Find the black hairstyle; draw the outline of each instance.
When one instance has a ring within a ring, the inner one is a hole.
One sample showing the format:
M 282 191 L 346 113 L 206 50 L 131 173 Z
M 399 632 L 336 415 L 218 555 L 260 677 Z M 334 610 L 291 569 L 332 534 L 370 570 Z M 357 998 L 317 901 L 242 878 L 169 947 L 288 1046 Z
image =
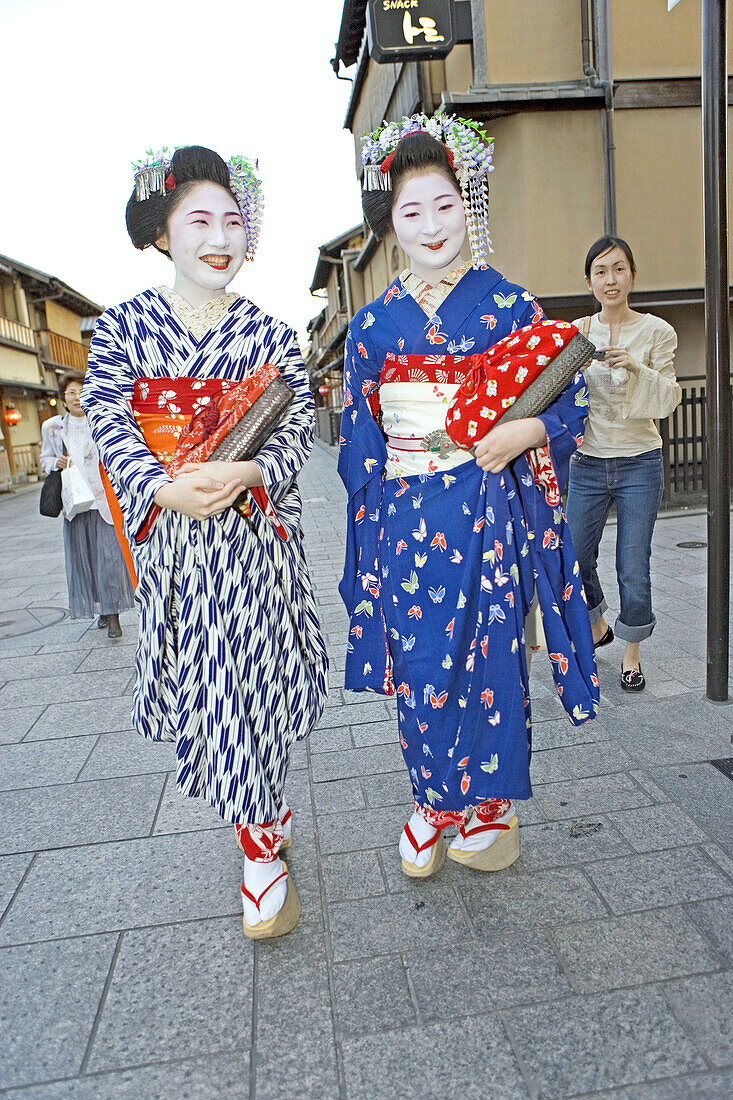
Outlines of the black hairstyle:
M 80 373 L 71 371 L 61 375 L 58 380 L 58 391 L 60 399 L 65 402 L 65 395 L 68 388 L 71 384 L 75 383 L 83 385 L 84 381 L 84 376 Z
M 133 191 L 126 208 L 126 223 L 128 232 L 134 246 L 141 250 L 151 245 L 155 246 L 156 241 L 165 231 L 167 219 L 195 182 L 215 182 L 231 192 L 229 171 L 225 162 L 215 151 L 201 146 L 187 146 L 176 150 L 171 159 L 170 171 L 176 186 L 163 194 L 155 193 L 145 200 L 138 201 Z M 167 250 L 157 249 L 168 256 Z
M 636 276 L 636 265 L 631 248 L 625 240 L 617 236 L 605 235 L 593 243 L 589 249 L 585 261 L 585 277 L 589 280 L 592 266 L 595 259 L 606 252 L 616 247 L 620 248 L 626 256 L 631 270 L 632 276 Z
M 417 131 L 403 138 L 396 147 L 389 171 L 391 182 L 391 191 L 362 191 L 362 206 L 366 222 L 378 240 L 383 240 L 392 230 L 392 209 L 398 195 L 400 183 L 411 172 L 434 170 L 443 172 L 460 195 L 457 178 L 450 164 L 447 151 L 443 144 L 425 132 Z

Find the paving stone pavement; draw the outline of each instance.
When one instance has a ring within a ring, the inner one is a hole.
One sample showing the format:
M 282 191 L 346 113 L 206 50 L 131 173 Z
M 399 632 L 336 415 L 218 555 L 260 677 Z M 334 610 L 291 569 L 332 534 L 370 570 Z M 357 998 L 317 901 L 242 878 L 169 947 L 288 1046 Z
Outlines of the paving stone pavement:
M 603 1097 L 628 1100 L 690 1100 L 733 1096 L 733 783 L 708 761 L 732 757 L 733 707 L 705 701 L 705 550 L 680 550 L 678 542 L 705 538 L 705 516 L 666 517 L 656 525 L 653 562 L 658 629 L 643 649 L 648 688 L 643 697 L 626 696 L 618 685 L 619 645 L 598 651 L 603 704 L 597 721 L 577 728 L 564 719 L 543 654 L 532 666 L 535 798 L 520 808 L 522 859 L 506 872 L 486 877 L 449 863 L 436 881 L 413 882 L 400 872 L 396 842 L 411 804 L 391 700 L 342 690 L 346 619 L 336 591 L 343 557 L 344 498 L 331 452 L 317 447 L 302 476 L 308 555 L 333 665 L 328 708 L 318 730 L 294 752 L 287 789 L 295 820 L 289 863 L 304 905 L 299 927 L 284 940 L 254 945 L 241 936 L 240 859 L 231 832 L 207 805 L 175 794 L 172 746 L 147 744 L 129 728 L 136 616 L 125 614 L 121 642 L 67 616 L 61 524 L 38 516 L 36 493 L 0 500 L 0 1092 L 27 1099 L 314 1098 L 536 1098 Z M 612 526 L 602 546 L 602 574 L 610 604 L 615 605 Z

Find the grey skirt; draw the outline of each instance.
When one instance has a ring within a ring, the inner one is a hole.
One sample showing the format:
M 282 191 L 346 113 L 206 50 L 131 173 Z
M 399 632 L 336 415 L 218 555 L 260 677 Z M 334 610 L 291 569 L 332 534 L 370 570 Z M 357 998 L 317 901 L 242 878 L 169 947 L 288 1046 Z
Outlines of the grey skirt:
M 92 618 L 97 615 L 117 614 L 134 606 L 134 591 L 114 527 L 104 521 L 96 508 L 64 521 L 64 546 L 70 615 L 72 619 Z

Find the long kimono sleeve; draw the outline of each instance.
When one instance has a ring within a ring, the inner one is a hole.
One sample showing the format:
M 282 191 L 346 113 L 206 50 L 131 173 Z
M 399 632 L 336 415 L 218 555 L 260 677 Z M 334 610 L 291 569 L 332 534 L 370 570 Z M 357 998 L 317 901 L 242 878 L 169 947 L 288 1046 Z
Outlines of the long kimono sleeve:
M 351 619 L 345 669 L 345 686 L 352 690 L 369 690 L 389 695 L 394 693 L 392 665 L 382 605 L 379 543 L 381 520 L 382 479 L 387 457 L 384 436 L 375 418 L 378 414 L 380 361 L 363 326 L 368 317 L 363 310 L 352 320 L 346 340 L 344 374 L 344 407 L 342 419 L 338 470 L 348 493 L 345 565 L 339 591 Z
M 282 421 L 253 459 L 261 470 L 264 487 L 273 504 L 277 505 L 286 494 L 308 458 L 312 448 L 315 428 L 315 404 L 310 388 L 306 369 L 293 330 L 286 328 L 267 359 L 277 367 L 282 377 L 295 391 L 295 396 Z
M 544 493 L 548 503 L 556 505 L 568 482 L 570 457 L 582 442 L 585 422 L 588 412 L 588 393 L 582 373 L 578 373 L 556 400 L 538 417 L 544 425 L 547 437 L 547 445 L 526 453 L 538 489 Z M 520 328 L 543 319 L 545 315 L 538 303 L 533 298 L 528 304 L 519 322 Z
M 682 397 L 682 390 L 676 379 L 674 360 L 677 343 L 677 337 L 673 327 L 665 325 L 664 329 L 655 334 L 650 356 L 652 365 L 637 364 L 637 371 L 631 374 L 628 383 L 622 413 L 623 419 L 664 419 L 676 408 Z
M 126 351 L 121 324 L 111 311 L 107 311 L 97 322 L 90 348 L 89 359 L 82 395 L 82 403 L 102 465 L 110 480 L 120 504 L 128 537 L 133 542 L 154 507 L 154 495 L 161 486 L 172 480 L 149 449 L 132 415 L 131 404 L 133 385 L 132 369 Z
M 581 371 L 576 376 L 560 395 L 539 417 L 545 427 L 548 441 L 547 446 L 551 460 L 559 492 L 563 492 L 568 482 L 570 458 L 582 442 L 585 422 L 588 412 L 588 395 L 584 378 Z
M 548 444 L 519 457 L 513 465 L 527 526 L 528 545 L 552 671 L 558 693 L 572 723 L 580 724 L 595 717 L 599 702 L 599 685 L 586 602 L 574 548 L 561 505 L 561 493 L 567 482 L 570 457 L 580 442 L 589 404 L 583 376 L 580 372 L 540 417 L 547 432 Z
M 374 416 L 378 404 L 379 368 L 371 343 L 365 333 L 358 330 L 359 313 L 349 327 L 345 348 L 344 377 L 344 403 L 341 423 L 338 471 L 348 493 L 346 555 L 344 573 L 339 590 L 348 611 L 352 613 L 361 559 L 369 560 L 368 571 L 373 572 L 372 552 L 368 550 L 365 557 L 366 544 L 371 545 L 376 521 L 372 519 L 381 491 L 381 475 L 386 463 L 386 449 L 383 436 Z

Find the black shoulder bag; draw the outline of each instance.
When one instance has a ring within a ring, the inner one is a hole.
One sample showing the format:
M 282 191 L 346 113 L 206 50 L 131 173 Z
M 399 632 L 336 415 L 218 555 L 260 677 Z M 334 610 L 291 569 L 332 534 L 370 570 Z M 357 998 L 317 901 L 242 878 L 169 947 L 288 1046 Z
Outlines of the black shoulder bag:
M 41 492 L 39 503 L 39 509 L 41 516 L 58 517 L 62 509 L 62 489 L 61 470 L 56 468 L 46 475 Z M 66 455 L 66 448 L 64 444 L 62 454 Z

